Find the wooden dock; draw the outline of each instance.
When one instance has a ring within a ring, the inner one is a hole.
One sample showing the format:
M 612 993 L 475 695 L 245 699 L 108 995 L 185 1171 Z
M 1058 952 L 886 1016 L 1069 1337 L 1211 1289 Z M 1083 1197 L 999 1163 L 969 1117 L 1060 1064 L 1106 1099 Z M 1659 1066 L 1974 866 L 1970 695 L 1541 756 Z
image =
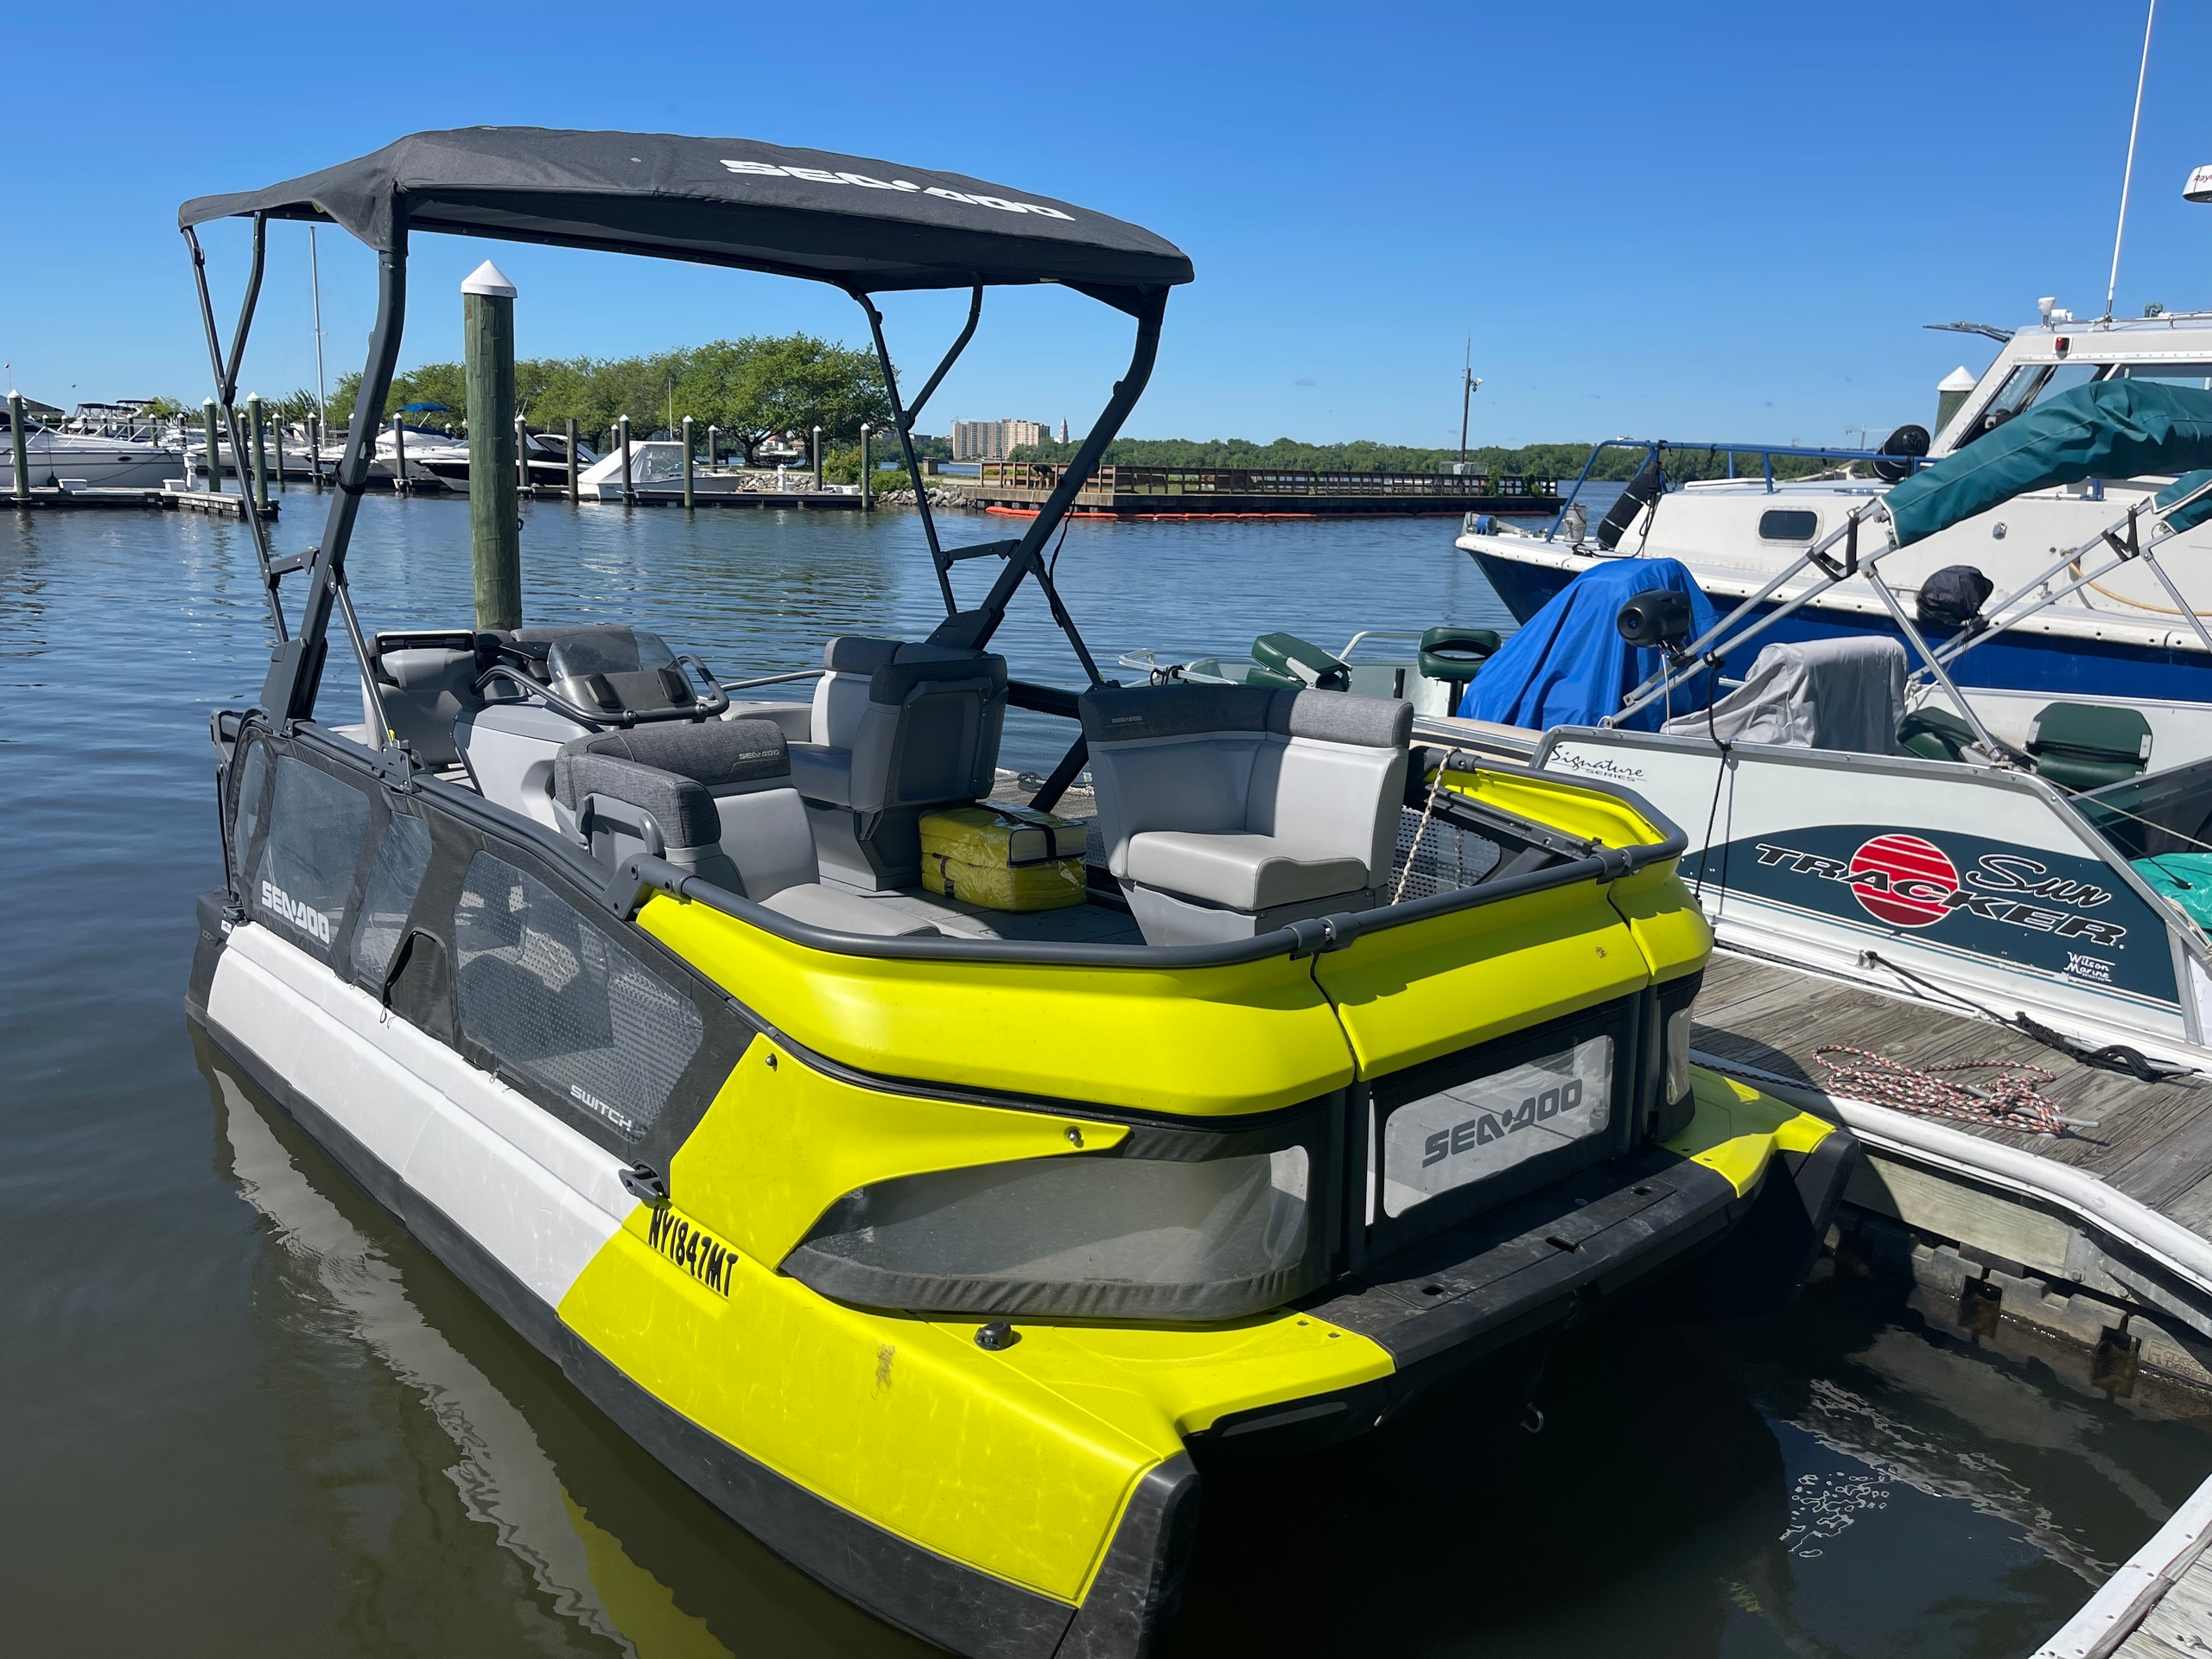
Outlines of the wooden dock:
M 188 511 L 244 520 L 246 499 L 238 494 L 166 488 L 101 488 L 66 489 L 45 486 L 20 494 L 0 492 L 0 505 L 19 511 L 61 512 L 135 511 Z M 274 498 L 258 512 L 261 518 L 272 520 L 279 517 L 280 505 Z
M 1694 1016 L 1695 1057 L 1850 1126 L 1866 1153 L 1847 1191 L 1838 1248 L 1904 1274 L 1956 1305 L 1966 1326 L 2014 1318 L 2090 1350 L 2092 1381 L 2117 1393 L 2131 1392 L 2142 1368 L 2199 1388 L 2212 1388 L 2212 1078 L 2152 1083 L 2080 1064 L 2011 1028 L 1913 995 L 1894 995 L 1723 949 L 1715 950 Z M 1837 1094 L 1812 1051 L 1830 1043 L 1872 1052 L 1915 1069 L 1985 1058 L 2042 1067 L 2057 1075 L 2040 1090 L 2063 1116 L 2090 1123 L 2056 1138 L 1904 1111 Z
M 2197 1659 L 2212 1651 L 2212 1565 L 2204 1554 L 2212 1535 L 2212 1480 L 2208 1480 L 2153 1537 L 2127 1561 L 2060 1631 L 2035 1652 L 2032 1659 Z
M 1144 519 L 1285 518 L 1388 516 L 1551 515 L 1563 505 L 1553 480 L 1448 474 L 1336 473 L 1103 465 L 1077 494 L 1073 516 Z M 1033 516 L 1056 489 L 1065 468 L 1055 463 L 986 461 L 976 480 L 939 480 L 966 489 L 973 505 L 995 512 Z

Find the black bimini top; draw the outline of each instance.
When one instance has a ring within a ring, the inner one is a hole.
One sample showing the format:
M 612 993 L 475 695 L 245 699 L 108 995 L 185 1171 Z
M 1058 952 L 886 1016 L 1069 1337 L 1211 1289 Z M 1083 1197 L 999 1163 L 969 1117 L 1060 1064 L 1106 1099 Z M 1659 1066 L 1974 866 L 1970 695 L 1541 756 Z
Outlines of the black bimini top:
M 408 228 L 620 251 L 804 276 L 865 291 L 1059 282 L 1128 310 L 1140 296 L 1192 280 L 1190 259 L 1170 243 L 1141 227 L 1061 201 L 963 176 L 749 140 L 482 126 L 411 135 L 365 157 L 261 190 L 194 199 L 179 210 L 181 229 L 224 217 L 256 215 L 334 222 L 381 252 L 396 250 Z

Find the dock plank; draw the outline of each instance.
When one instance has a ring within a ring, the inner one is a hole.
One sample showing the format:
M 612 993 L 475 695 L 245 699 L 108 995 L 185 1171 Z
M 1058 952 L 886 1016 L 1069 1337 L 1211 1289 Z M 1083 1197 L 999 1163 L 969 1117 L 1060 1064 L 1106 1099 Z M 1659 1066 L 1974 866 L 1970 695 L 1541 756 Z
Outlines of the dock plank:
M 1923 1068 L 1967 1059 L 1998 1059 L 2042 1067 L 2056 1076 L 2041 1091 L 2066 1116 L 2094 1121 L 2096 1127 L 2056 1139 L 1947 1118 L 1947 1125 L 2099 1176 L 2154 1207 L 2197 1191 L 2212 1155 L 2212 1090 L 2189 1084 L 2153 1084 L 2086 1066 L 2014 1031 L 1923 998 L 1888 993 L 1723 950 L 1715 952 L 1697 1008 L 1695 1042 L 1707 1051 L 1825 1090 L 1828 1075 L 1813 1058 L 1814 1049 L 1831 1043 L 1879 1053 L 1904 1065 Z M 2202 1230 L 2211 1215 L 2188 1223 Z

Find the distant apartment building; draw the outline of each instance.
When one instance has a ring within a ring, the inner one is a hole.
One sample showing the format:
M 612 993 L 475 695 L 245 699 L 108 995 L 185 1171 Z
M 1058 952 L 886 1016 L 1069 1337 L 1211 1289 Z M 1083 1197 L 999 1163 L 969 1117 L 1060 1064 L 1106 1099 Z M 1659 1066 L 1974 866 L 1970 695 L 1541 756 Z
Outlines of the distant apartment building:
M 1018 447 L 1042 444 L 1049 441 L 1049 430 L 1044 423 L 1023 419 L 1006 419 L 996 421 L 977 422 L 955 421 L 952 425 L 951 448 L 955 461 L 1004 461 Z

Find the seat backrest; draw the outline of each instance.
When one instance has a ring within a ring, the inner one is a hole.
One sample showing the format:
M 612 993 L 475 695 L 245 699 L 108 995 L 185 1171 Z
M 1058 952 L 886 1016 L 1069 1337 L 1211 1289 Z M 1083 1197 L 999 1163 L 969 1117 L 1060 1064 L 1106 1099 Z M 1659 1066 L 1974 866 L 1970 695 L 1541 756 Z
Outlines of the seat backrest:
M 1901 640 L 1872 636 L 1853 636 L 1830 639 L 1769 644 L 1761 650 L 1741 684 L 1716 701 L 1709 710 L 1675 717 L 1662 728 L 1668 732 L 1710 736 L 1724 742 L 1743 741 L 1874 753 L 1895 753 L 1904 715 L 1905 654 Z
M 434 768 L 456 764 L 461 757 L 454 740 L 454 724 L 464 714 L 484 706 L 481 696 L 474 690 L 479 666 L 474 643 L 467 635 L 380 635 L 377 640 L 378 690 L 390 728 L 424 764 Z M 364 722 L 374 732 L 377 715 L 364 688 Z
M 802 799 L 791 785 L 788 747 L 781 729 L 770 720 L 740 720 L 641 727 L 629 731 L 594 734 L 564 745 L 556 763 L 556 798 L 574 815 L 591 794 L 629 804 L 652 817 L 671 861 L 756 900 L 819 877 L 818 864 Z M 612 868 L 644 844 L 641 839 L 595 820 L 591 831 L 594 853 Z
M 1262 687 L 1174 683 L 1166 685 L 1098 689 L 1085 692 L 1078 701 L 1109 871 L 1125 874 L 1128 841 L 1151 830 L 1232 834 L 1245 830 L 1255 758 L 1268 740 L 1267 721 L 1277 691 Z
M 1079 700 L 1109 870 L 1124 874 L 1128 839 L 1152 830 L 1205 834 L 1255 833 L 1277 837 L 1294 857 L 1357 857 L 1377 882 L 1388 875 L 1403 795 L 1412 718 L 1410 703 L 1347 693 L 1183 683 L 1092 690 Z
M 816 684 L 811 741 L 835 748 L 851 749 L 861 717 L 867 710 L 868 686 L 874 671 L 892 664 L 903 642 L 896 639 L 851 635 L 831 638 L 823 649 L 823 666 L 827 671 Z
M 1256 753 L 1244 828 L 1273 836 L 1294 856 L 1312 859 L 1350 857 L 1366 864 L 1371 886 L 1387 880 L 1394 859 L 1409 757 L 1412 705 L 1403 701 L 1320 691 L 1278 692 L 1269 710 L 1268 730 L 1274 741 Z
M 2102 787 L 2140 774 L 2149 764 L 2152 734 L 2149 722 L 2139 710 L 2125 707 L 2062 702 L 2047 705 L 2032 721 L 2025 749 L 2035 760 L 2037 774 L 2070 789 L 2083 790 Z
M 986 653 L 912 645 L 870 677 L 868 703 L 853 734 L 850 806 L 864 811 L 973 801 L 988 794 L 993 786 L 1007 704 L 1007 677 L 1004 658 Z

